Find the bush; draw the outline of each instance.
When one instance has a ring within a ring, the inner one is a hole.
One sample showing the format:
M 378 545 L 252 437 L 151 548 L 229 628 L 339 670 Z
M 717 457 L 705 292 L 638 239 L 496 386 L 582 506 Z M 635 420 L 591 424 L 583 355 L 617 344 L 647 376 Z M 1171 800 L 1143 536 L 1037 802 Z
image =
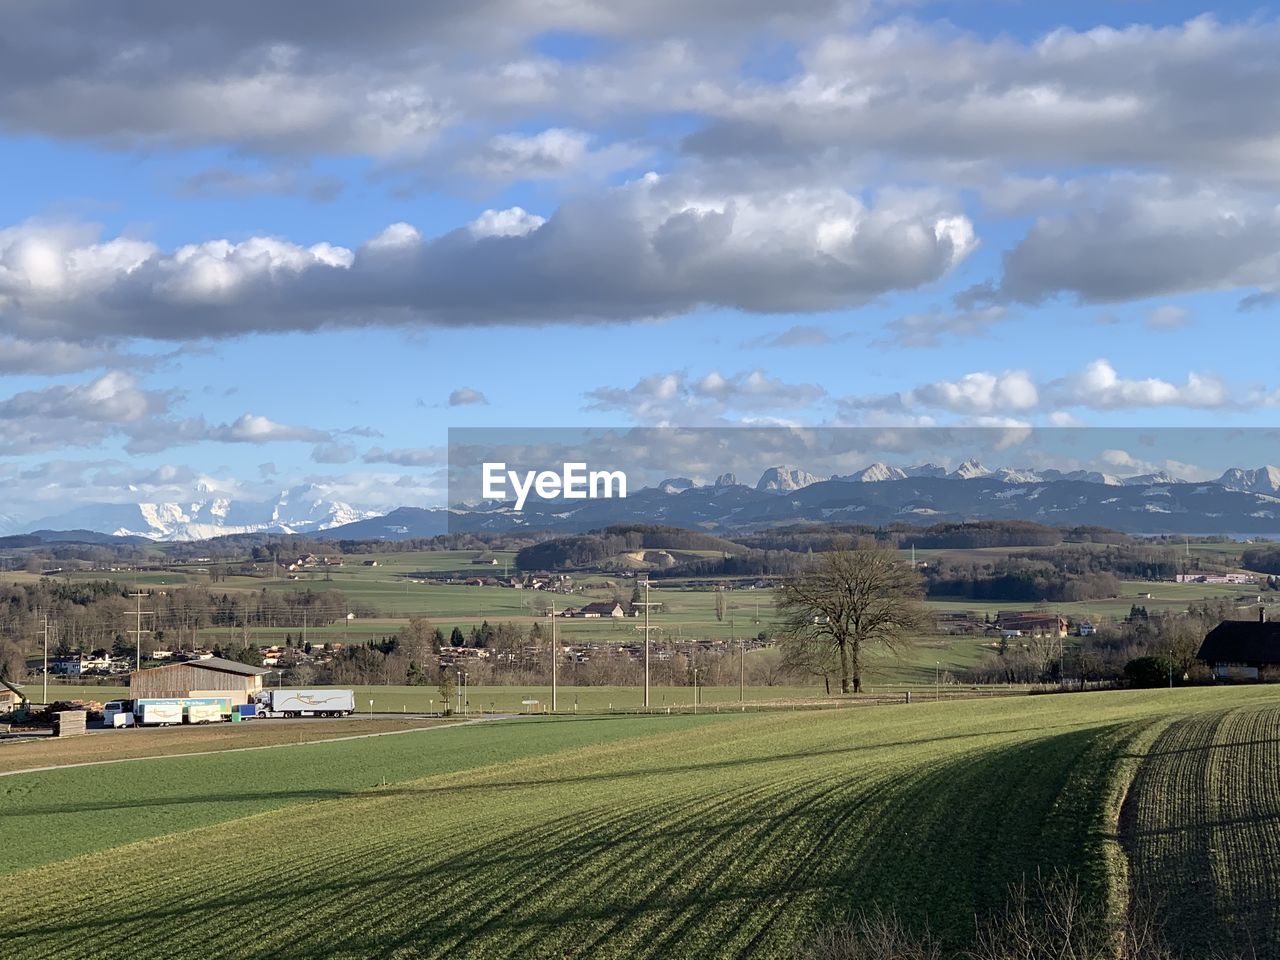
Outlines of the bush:
M 1129 661 L 1124 668 L 1125 678 L 1133 688 L 1155 688 L 1169 685 L 1171 680 L 1181 683 L 1182 670 L 1176 661 L 1166 656 L 1143 656 Z

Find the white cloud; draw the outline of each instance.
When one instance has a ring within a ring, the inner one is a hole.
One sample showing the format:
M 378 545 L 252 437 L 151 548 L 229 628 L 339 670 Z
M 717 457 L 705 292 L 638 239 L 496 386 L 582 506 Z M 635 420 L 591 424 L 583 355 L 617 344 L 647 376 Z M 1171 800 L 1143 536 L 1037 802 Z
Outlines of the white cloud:
M 448 405 L 452 407 L 470 405 L 487 405 L 489 402 L 484 393 L 473 388 L 464 386 L 451 391 L 448 398 Z
M 171 399 L 169 392 L 143 390 L 133 376 L 120 372 L 110 372 L 90 382 L 68 386 L 58 385 L 19 393 L 0 403 L 0 420 L 62 420 L 67 419 L 110 424 L 134 423 L 167 410 Z
M 232 423 L 213 427 L 208 430 L 204 439 L 220 442 L 257 444 L 286 441 L 323 442 L 329 441 L 330 432 L 308 427 L 279 423 L 264 416 L 246 413 Z
M 1216 378 L 1192 372 L 1182 385 L 1156 378 L 1132 379 L 1122 378 L 1108 360 L 1099 359 L 1090 363 L 1080 372 L 1049 384 L 1047 391 L 1050 401 L 1069 406 L 1083 406 L 1095 409 L 1128 409 L 1146 407 L 1169 406 L 1195 408 L 1215 408 L 1229 405 L 1234 402 L 1227 386 Z
M 996 412 L 1016 412 L 1034 409 L 1039 403 L 1039 391 L 1027 371 L 1014 370 L 996 374 L 982 372 L 968 374 L 954 381 L 943 381 L 914 388 L 903 398 L 903 405 L 909 409 L 917 405 L 966 414 L 988 414 Z
M 1280 42 L 1280 24 L 1256 19 L 1224 24 L 1205 16 L 1179 25 L 1056 30 L 1026 43 L 1003 34 L 988 40 L 944 25 L 932 26 L 901 20 L 868 31 L 828 32 L 802 51 L 802 70 L 780 82 L 726 81 L 704 105 L 716 121 L 687 138 L 688 149 L 711 157 L 785 155 L 799 162 L 837 146 L 861 154 L 876 150 L 899 157 L 960 162 L 995 160 L 1012 166 L 1111 165 L 1229 176 L 1275 182 L 1280 119 L 1270 107 L 1280 89 L 1280 65 L 1273 53 Z
M 338 442 L 320 443 L 312 449 L 311 458 L 313 462 L 323 464 L 344 464 L 355 460 L 357 454 L 355 446 L 351 444 Z
M 363 455 L 363 462 L 369 464 L 383 463 L 409 467 L 437 467 L 446 464 L 446 451 L 440 447 L 384 449 L 380 447 L 373 447 Z
M 1174 329 L 1186 326 L 1190 322 L 1191 316 L 1189 309 L 1173 304 L 1163 304 L 1148 310 L 1146 317 L 1146 326 L 1154 330 L 1165 330 Z
M 1227 385 L 1213 377 L 1192 371 L 1182 385 L 1156 378 L 1132 379 L 1122 378 L 1109 361 L 1099 358 L 1073 374 L 1040 384 L 1027 371 L 973 372 L 956 379 L 925 384 L 897 393 L 841 397 L 837 404 L 843 418 L 865 422 L 868 410 L 883 416 L 915 417 L 928 410 L 942 411 L 967 417 L 971 425 L 1007 426 L 1012 415 L 1021 415 L 1012 425 L 1026 423 L 1022 418 L 1031 413 L 1045 413 L 1051 425 L 1066 426 L 1078 423 L 1074 415 L 1060 408 L 1083 408 L 1097 410 L 1118 410 L 1164 407 L 1211 409 L 1238 405 L 1242 399 L 1233 396 Z
M 28 337 L 146 336 L 164 339 L 228 336 L 255 330 L 285 330 L 374 323 L 479 324 L 584 320 L 615 321 L 684 313 L 706 304 L 757 312 L 811 312 L 860 304 L 890 290 L 913 288 L 940 278 L 969 253 L 976 243 L 970 222 L 926 197 L 896 193 L 871 206 L 843 190 L 800 190 L 753 194 L 723 194 L 690 182 L 649 176 L 596 196 L 569 200 L 545 221 L 518 211 L 486 214 L 477 225 L 427 240 L 408 224 L 395 224 L 357 251 L 321 242 L 307 247 L 272 237 L 206 241 L 163 252 L 153 244 L 125 238 L 96 241 L 83 230 L 27 224 L 0 232 L 0 328 Z
M 994 298 L 1035 303 L 1058 294 L 1070 294 L 1082 302 L 1103 303 L 1166 296 L 1183 292 L 1273 285 L 1280 282 L 1280 208 L 1273 197 L 1203 183 L 1191 184 L 1159 179 L 1112 178 L 1069 212 L 1038 217 L 1025 237 L 1004 255 L 1004 273 Z
M 726 376 L 715 370 L 694 379 L 685 372 L 654 374 L 643 378 L 629 388 L 601 387 L 587 393 L 588 409 L 622 412 L 637 422 L 686 426 L 720 421 L 728 413 L 755 413 L 807 407 L 825 398 L 827 392 L 816 384 L 783 382 L 757 369 Z

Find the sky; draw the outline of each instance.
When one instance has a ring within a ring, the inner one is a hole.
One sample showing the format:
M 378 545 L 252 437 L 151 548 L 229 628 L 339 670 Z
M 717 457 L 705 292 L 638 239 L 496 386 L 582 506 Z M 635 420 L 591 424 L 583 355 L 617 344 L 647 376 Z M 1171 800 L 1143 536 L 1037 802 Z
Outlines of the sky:
M 93 502 L 182 502 L 214 496 L 257 499 L 298 484 L 375 511 L 443 503 L 448 428 L 718 426 L 1249 428 L 1275 424 L 1280 382 L 1267 334 L 1280 298 L 1280 9 L 1265 3 L 798 0 L 794 3 L 648 0 L 481 0 L 465 4 L 225 1 L 207 9 L 128 0 L 17 0 L 0 6 L 0 468 L 0 530 Z M 1207 475 L 1231 463 L 1178 464 Z

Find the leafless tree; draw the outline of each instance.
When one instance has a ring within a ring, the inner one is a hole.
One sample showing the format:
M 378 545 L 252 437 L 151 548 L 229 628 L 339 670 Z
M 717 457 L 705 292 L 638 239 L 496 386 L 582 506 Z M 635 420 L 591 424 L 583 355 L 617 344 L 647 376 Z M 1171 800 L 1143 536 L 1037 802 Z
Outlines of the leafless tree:
M 889 550 L 838 548 L 820 555 L 813 567 L 781 584 L 775 603 L 782 621 L 781 637 L 785 646 L 799 644 L 811 650 L 831 649 L 838 662 L 841 693 L 860 692 L 868 651 L 878 646 L 897 652 L 909 645 L 914 634 L 923 629 L 926 621 L 918 601 L 922 593 L 918 574 Z

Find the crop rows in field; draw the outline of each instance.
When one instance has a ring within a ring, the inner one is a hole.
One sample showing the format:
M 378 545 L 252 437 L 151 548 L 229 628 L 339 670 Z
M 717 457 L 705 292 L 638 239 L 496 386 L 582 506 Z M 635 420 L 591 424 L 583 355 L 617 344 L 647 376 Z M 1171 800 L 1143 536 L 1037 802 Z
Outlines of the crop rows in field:
M 1215 949 L 1233 955 L 1253 949 L 1261 960 L 1280 957 L 1280 707 L 1246 707 L 1177 720 L 1157 738 L 1143 760 L 1129 794 L 1122 819 L 1124 840 L 1131 858 L 1134 901 L 1151 903 L 1167 920 L 1170 940 L 1203 956 Z
M 219 956 L 253 949 L 275 957 L 340 956 L 560 957 L 787 956 L 807 927 L 872 901 L 895 903 L 904 919 L 961 941 L 971 931 L 973 914 L 1002 903 L 1006 885 L 1039 868 L 1068 867 L 1101 885 L 1096 786 L 1139 723 L 1119 715 L 1084 724 L 1065 697 L 1013 702 L 896 707 L 886 710 L 726 718 L 691 729 L 665 722 L 603 719 L 541 723 L 543 729 L 650 723 L 653 736 L 448 773 L 112 849 L 15 876 L 27 894 L 11 910 L 1 950 L 32 957 L 144 955 Z M 297 787 L 324 781 L 319 765 L 310 780 L 296 771 Z M 119 875 L 131 880 L 102 897 Z

